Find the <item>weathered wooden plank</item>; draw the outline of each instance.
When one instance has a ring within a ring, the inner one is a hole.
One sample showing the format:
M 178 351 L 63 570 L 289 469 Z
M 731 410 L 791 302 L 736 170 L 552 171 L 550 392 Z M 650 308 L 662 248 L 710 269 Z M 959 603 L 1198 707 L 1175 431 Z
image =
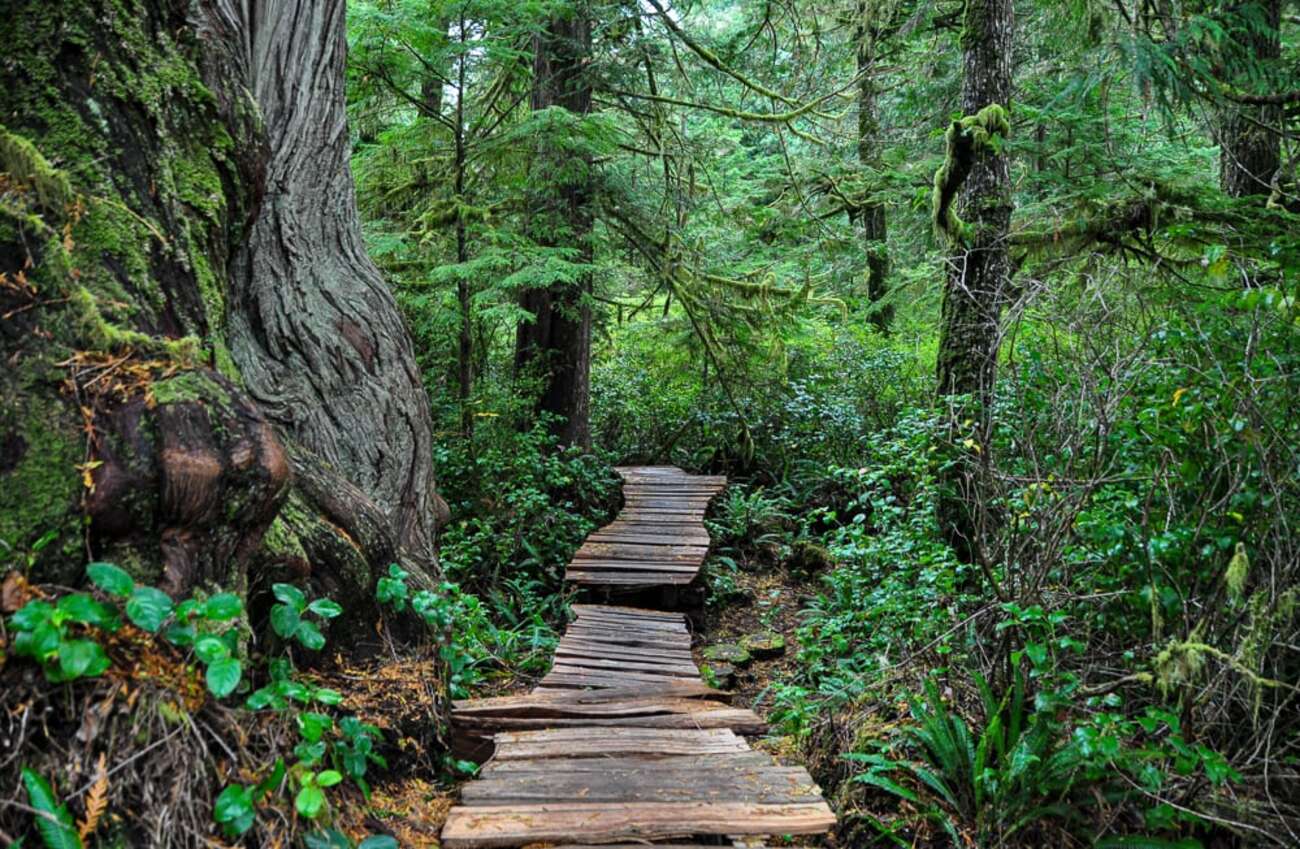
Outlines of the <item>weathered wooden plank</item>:
M 662 839 L 694 834 L 720 835 L 741 834 L 815 834 L 827 831 L 834 825 L 834 817 L 824 802 L 771 805 L 730 802 L 646 803 L 617 805 L 586 803 L 460 807 L 452 810 L 441 835 L 444 849 L 486 849 L 515 846 L 533 842 L 610 842 L 622 839 Z
M 714 700 L 727 700 L 731 694 L 710 687 L 699 680 L 689 681 L 676 680 L 669 682 L 657 683 L 652 686 L 639 685 L 626 688 L 587 692 L 561 692 L 492 697 L 453 701 L 453 710 L 484 711 L 510 708 L 517 705 L 543 703 L 560 705 L 569 704 L 599 704 L 639 698 L 682 698 L 703 697 Z
M 640 532 L 620 530 L 616 531 L 598 531 L 588 536 L 585 544 L 609 544 L 624 545 L 628 544 L 661 547 L 683 546 L 690 548 L 709 548 L 710 540 L 706 534 L 692 535 L 678 533 L 658 534 L 646 531 Z
M 631 646 L 640 646 L 650 648 L 682 649 L 690 647 L 690 638 L 688 634 L 678 635 L 655 636 L 642 632 L 633 632 L 611 628 L 571 626 L 567 633 L 572 637 L 581 640 Z
M 617 643 L 602 641 L 596 641 L 566 637 L 558 645 L 557 654 L 576 654 L 584 656 L 595 656 L 636 660 L 653 660 L 660 659 L 671 662 L 694 662 L 692 653 L 684 648 L 653 648 L 621 645 Z
M 573 558 L 572 563 L 587 561 L 631 561 L 700 565 L 707 555 L 708 549 L 703 546 L 669 545 L 653 545 L 630 543 L 598 543 L 586 542 L 578 549 Z
M 499 718 L 615 718 L 619 717 L 701 713 L 726 707 L 724 703 L 707 699 L 661 697 L 643 697 L 614 701 L 592 702 L 565 702 L 533 701 L 487 707 L 453 707 L 453 716 L 456 721 Z
M 629 671 L 668 675 L 675 677 L 692 677 L 700 674 L 697 666 L 693 663 L 633 660 L 624 659 L 596 658 L 583 654 L 566 653 L 562 654 L 557 653 L 555 663 L 556 668 L 565 667 L 575 667 L 607 670 L 612 671 Z
M 583 604 L 578 603 L 571 606 L 573 611 L 579 615 L 589 613 L 597 615 L 629 617 L 684 624 L 686 620 L 685 614 L 679 613 L 624 606 Z
M 470 783 L 462 789 L 462 802 L 469 805 L 487 805 L 511 803 L 536 804 L 565 798 L 577 801 L 617 803 L 727 801 L 775 804 L 817 801 L 821 791 L 803 768 L 772 768 L 743 771 L 705 769 L 693 771 L 649 773 L 637 770 L 596 773 L 507 774 Z
M 572 560 L 568 568 L 572 570 L 592 572 L 607 571 L 660 572 L 684 575 L 694 574 L 699 571 L 701 564 L 682 561 L 669 561 L 642 559 L 637 560 L 589 559 Z
M 629 755 L 652 757 L 742 752 L 748 750 L 746 743 L 729 729 L 654 729 L 631 727 L 607 727 L 598 735 L 591 734 L 590 729 L 579 728 L 555 728 L 538 731 L 501 732 L 495 735 L 496 759 L 501 760 L 575 758 Z
M 625 626 L 643 630 L 683 632 L 687 631 L 687 624 L 684 617 L 673 619 L 660 619 L 632 616 L 620 613 L 604 613 L 588 607 L 577 611 L 577 624 L 584 624 L 597 622 L 614 624 L 620 627 Z
M 557 663 L 541 681 L 542 685 L 550 687 L 562 686 L 567 687 L 621 687 L 651 684 L 666 678 L 677 678 L 690 679 L 683 673 L 676 673 L 659 675 L 650 672 L 602 670 Z
M 605 644 L 591 644 L 574 641 L 561 642 L 555 654 L 579 658 L 596 658 L 610 660 L 624 660 L 632 662 L 668 664 L 672 666 L 695 665 L 693 657 L 689 652 L 673 650 L 669 651 L 636 647 L 622 647 Z
M 479 774 L 484 778 L 505 773 L 515 774 L 532 773 L 547 774 L 593 772 L 602 774 L 612 770 L 636 770 L 646 774 L 663 772 L 676 774 L 702 769 L 721 769 L 742 770 L 750 768 L 774 766 L 773 759 L 763 752 L 748 751 L 719 754 L 671 756 L 658 758 L 643 758 L 635 756 L 610 756 L 590 758 L 502 761 L 491 761 L 483 766 Z
M 726 731 L 712 730 L 689 733 L 672 733 L 649 730 L 627 729 L 608 733 L 607 737 L 614 739 L 640 740 L 644 741 L 671 740 L 681 741 L 686 740 L 702 741 L 719 740 L 734 742 L 740 741 L 733 733 Z M 577 730 L 554 730 L 556 731 L 521 732 L 500 735 L 499 742 L 524 742 L 547 741 L 584 740 L 590 737 Z
M 653 586 L 657 584 L 674 585 L 685 585 L 691 583 L 698 572 L 637 571 L 572 569 L 566 572 L 566 580 L 587 584 L 601 584 L 635 586 Z
M 576 717 L 453 717 L 456 733 L 487 738 L 504 731 L 531 730 L 554 728 L 583 728 L 628 727 L 666 729 L 729 729 L 739 734 L 750 735 L 763 734 L 768 727 L 764 721 L 750 710 L 719 706 L 712 709 L 682 713 L 652 713 L 605 717 L 582 716 Z
M 649 683 L 666 678 L 689 678 L 699 674 L 680 671 L 631 670 L 600 668 L 571 663 L 566 660 L 556 662 L 551 671 L 542 681 L 548 685 L 553 685 L 557 679 L 584 679 L 591 684 L 580 684 L 577 686 L 608 686 L 612 683 Z

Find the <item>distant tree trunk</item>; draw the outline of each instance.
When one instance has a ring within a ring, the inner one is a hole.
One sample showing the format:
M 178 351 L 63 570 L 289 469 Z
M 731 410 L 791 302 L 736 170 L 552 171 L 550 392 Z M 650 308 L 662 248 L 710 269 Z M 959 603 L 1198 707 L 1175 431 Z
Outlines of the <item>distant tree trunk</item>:
M 363 247 L 348 165 L 349 141 L 344 112 L 345 0 L 53 0 L 14 5 L 0 21 L 0 38 L 23 49 L 5 56 L 0 94 L 0 194 L 29 208 L 19 219 L 0 212 L 0 280 L 28 279 L 32 289 L 0 286 L 0 355 L 10 366 L 0 377 L 0 540 L 22 551 L 47 530 L 58 534 L 41 552 L 34 579 L 77 583 L 87 555 L 120 561 L 139 577 L 180 594 L 201 583 L 245 587 L 256 565 L 289 579 L 310 577 L 321 590 L 350 597 L 349 613 L 363 617 L 374 570 L 400 557 L 420 575 L 436 569 L 432 541 L 442 505 L 433 488 L 430 411 L 399 312 Z M 40 493 L 10 503 L 31 486 Z
M 1008 111 L 1012 94 L 1013 0 L 967 0 L 962 34 L 963 74 L 961 109 L 966 117 L 949 128 L 947 161 L 936 178 L 934 209 L 936 228 L 951 246 L 943 300 L 937 368 L 939 402 L 947 411 L 954 461 L 943 465 L 937 517 L 946 538 L 965 562 L 976 562 L 985 511 L 982 503 L 988 464 L 991 405 L 1000 337 L 1000 319 L 1010 268 L 1007 240 L 1012 210 L 1008 156 L 1001 151 L 1000 139 L 1009 133 Z
M 537 410 L 558 416 L 557 434 L 563 444 L 589 447 L 589 384 L 591 335 L 590 278 L 585 274 L 577 281 L 524 290 L 519 305 L 533 316 L 535 320 L 518 324 L 515 361 L 517 372 L 538 372 L 544 381 Z M 573 151 L 566 142 L 549 139 L 534 164 L 539 186 L 532 192 L 529 228 L 534 241 L 543 246 L 574 248 L 578 263 L 591 261 L 590 161 Z M 560 107 L 578 117 L 590 113 L 592 92 L 586 69 L 591 49 L 591 24 L 583 7 L 553 18 L 534 41 L 533 110 Z
M 881 138 L 879 110 L 879 88 L 874 76 L 881 22 L 874 20 L 872 4 L 859 0 L 855 30 L 858 101 L 858 130 L 857 151 L 860 165 L 866 170 L 878 171 L 880 165 Z M 860 223 L 866 256 L 866 293 L 874 308 L 870 320 L 881 333 L 888 333 L 893 315 L 893 307 L 880 303 L 888 291 L 889 258 L 886 240 L 887 236 L 886 210 L 883 204 L 872 202 L 860 206 L 854 213 Z
M 472 294 L 469 281 L 463 270 L 469 256 L 466 221 L 464 213 L 467 163 L 465 110 L 464 105 L 467 81 L 467 56 L 464 49 L 467 42 L 466 20 L 462 12 L 458 24 L 458 38 L 462 49 L 457 58 L 457 99 L 455 113 L 454 144 L 454 170 L 456 257 L 462 271 L 457 280 L 457 296 L 459 312 L 457 398 L 459 403 L 462 435 L 467 439 L 473 435 L 473 416 L 469 405 L 474 383 Z
M 1279 105 L 1251 106 L 1228 103 L 1220 109 L 1218 134 L 1220 143 L 1221 187 L 1227 193 L 1235 197 L 1271 194 L 1273 180 L 1280 167 L 1280 130 L 1283 112 Z M 1258 5 L 1263 13 L 1265 30 L 1251 29 L 1246 45 L 1254 60 L 1266 68 L 1277 63 L 1281 55 L 1280 27 L 1281 23 L 1281 0 L 1266 0 Z

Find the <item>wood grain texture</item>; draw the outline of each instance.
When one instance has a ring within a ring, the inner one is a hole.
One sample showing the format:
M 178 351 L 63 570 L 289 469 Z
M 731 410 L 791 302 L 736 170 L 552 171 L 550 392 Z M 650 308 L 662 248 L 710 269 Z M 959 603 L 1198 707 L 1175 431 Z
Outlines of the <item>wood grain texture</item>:
M 495 754 L 463 790 L 461 804 L 452 810 L 441 837 L 446 849 L 467 849 L 559 842 L 573 849 L 610 843 L 627 847 L 676 837 L 815 834 L 829 829 L 835 818 L 805 768 L 777 765 L 770 756 L 751 750 L 741 735 L 763 733 L 766 723 L 751 710 L 730 706 L 729 695 L 705 686 L 692 657 L 690 625 L 682 614 L 611 605 L 575 604 L 573 621 L 559 642 L 551 669 L 531 694 L 454 702 L 453 727 L 458 738 L 495 745 Z M 644 511 L 648 502 L 674 505 L 661 526 L 653 512 L 625 518 L 592 535 L 569 567 L 567 578 L 581 584 L 613 586 L 683 584 L 693 580 L 707 552 L 708 536 L 701 519 L 708 500 L 726 480 L 692 478 L 671 467 L 622 469 L 629 508 Z M 702 849 L 679 842 L 678 849 Z

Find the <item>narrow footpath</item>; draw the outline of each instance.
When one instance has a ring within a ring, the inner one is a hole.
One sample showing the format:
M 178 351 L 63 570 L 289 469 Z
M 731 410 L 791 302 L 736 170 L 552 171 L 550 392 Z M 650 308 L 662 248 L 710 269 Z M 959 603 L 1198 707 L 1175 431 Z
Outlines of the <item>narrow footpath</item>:
M 768 755 L 751 749 L 743 736 L 762 733 L 765 724 L 753 711 L 731 707 L 728 693 L 705 685 L 691 657 L 691 636 L 684 614 L 610 605 L 574 605 L 577 616 L 560 641 L 552 669 L 529 695 L 459 701 L 453 705 L 453 731 L 459 745 L 487 758 L 478 778 L 463 788 L 461 804 L 451 810 L 441 836 L 445 849 L 523 846 L 536 843 L 564 844 L 565 849 L 596 845 L 644 846 L 650 841 L 674 840 L 676 849 L 689 849 L 680 840 L 725 838 L 747 847 L 761 846 L 763 837 L 825 833 L 836 820 L 805 768 L 780 766 Z M 624 480 L 625 507 L 614 522 L 590 536 L 567 569 L 566 581 L 600 592 L 682 587 L 696 579 L 710 544 L 703 517 L 710 500 L 725 486 L 725 478 L 692 476 L 674 467 L 630 467 L 618 469 Z

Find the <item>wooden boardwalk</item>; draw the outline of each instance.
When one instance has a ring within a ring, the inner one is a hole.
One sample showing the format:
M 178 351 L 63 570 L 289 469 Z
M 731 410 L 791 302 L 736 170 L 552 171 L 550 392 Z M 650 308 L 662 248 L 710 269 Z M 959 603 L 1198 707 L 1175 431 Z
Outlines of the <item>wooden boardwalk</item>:
M 559 642 L 553 667 L 531 694 L 455 702 L 452 727 L 460 745 L 494 750 L 477 779 L 463 788 L 461 804 L 451 810 L 441 836 L 444 849 L 469 849 L 555 843 L 568 847 L 617 844 L 644 846 L 649 842 L 719 836 L 738 840 L 748 836 L 824 833 L 836 820 L 805 768 L 779 766 L 767 755 L 752 750 L 741 735 L 762 733 L 765 724 L 753 711 L 731 707 L 728 694 L 705 685 L 693 661 L 688 623 L 682 614 L 607 605 L 573 605 L 577 617 Z M 672 467 L 622 468 L 628 504 L 613 524 L 591 535 L 569 568 L 568 580 L 591 587 L 679 585 L 694 579 L 709 547 L 702 519 L 709 500 L 726 484 L 722 478 L 692 477 Z
M 617 470 L 624 480 L 625 505 L 614 522 L 589 536 L 568 566 L 564 579 L 583 587 L 599 587 L 622 590 L 640 587 L 679 586 L 692 583 L 705 559 L 711 541 L 702 521 L 708 502 L 727 485 L 724 477 L 691 476 L 674 467 L 624 467 Z

